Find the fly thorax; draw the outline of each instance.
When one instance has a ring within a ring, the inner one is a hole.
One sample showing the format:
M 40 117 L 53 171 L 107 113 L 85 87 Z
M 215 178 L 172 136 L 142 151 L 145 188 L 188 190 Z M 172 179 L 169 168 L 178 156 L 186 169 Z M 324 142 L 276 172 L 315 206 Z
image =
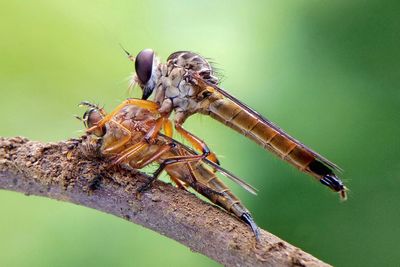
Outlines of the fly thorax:
M 162 109 L 168 106 L 172 109 L 180 108 L 185 110 L 190 106 L 191 98 L 195 95 L 194 88 L 185 79 L 186 70 L 180 67 L 173 67 L 169 66 L 168 71 L 165 76 L 160 77 L 160 83 L 157 89 L 154 100 L 158 103 L 162 103 Z M 165 112 L 169 112 L 166 109 Z M 166 103 L 171 103 L 167 105 Z
M 200 55 L 196 53 L 189 51 L 179 51 L 170 55 L 167 60 L 167 64 L 179 67 L 195 72 L 199 75 L 205 80 L 213 84 L 218 84 L 218 78 L 214 75 L 214 71 L 210 63 L 204 58 Z
M 182 68 L 178 67 L 172 69 L 171 70 L 168 74 L 168 76 L 167 76 L 171 86 L 178 87 L 181 85 L 184 80 L 185 74 L 186 74 L 186 70 Z

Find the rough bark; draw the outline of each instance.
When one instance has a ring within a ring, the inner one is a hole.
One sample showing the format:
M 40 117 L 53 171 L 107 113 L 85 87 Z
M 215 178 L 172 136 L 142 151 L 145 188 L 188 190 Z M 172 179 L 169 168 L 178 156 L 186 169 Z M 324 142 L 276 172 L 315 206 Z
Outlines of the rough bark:
M 36 195 L 69 202 L 96 209 L 117 216 L 155 231 L 171 238 L 187 246 L 193 251 L 201 253 L 227 266 L 329 266 L 311 255 L 278 238 L 267 231 L 261 230 L 261 242 L 256 244 L 253 234 L 247 226 L 238 219 L 215 206 L 205 202 L 190 193 L 157 180 L 152 187 L 138 198 L 135 190 L 149 177 L 142 173 L 123 169 L 110 168 L 110 164 L 99 158 L 88 158 L 87 153 L 83 153 L 79 139 L 56 143 L 43 143 L 31 141 L 20 137 L 14 138 L 0 138 L 0 189 L 16 191 L 29 195 Z

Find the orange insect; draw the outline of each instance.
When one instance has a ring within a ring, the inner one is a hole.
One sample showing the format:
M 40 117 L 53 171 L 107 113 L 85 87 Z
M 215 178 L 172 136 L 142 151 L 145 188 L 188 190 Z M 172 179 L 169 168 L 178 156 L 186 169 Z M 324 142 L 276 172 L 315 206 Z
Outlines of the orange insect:
M 185 189 L 189 186 L 219 206 L 232 213 L 250 226 L 257 240 L 259 236 L 259 230 L 250 213 L 239 200 L 216 175 L 215 170 L 237 183 L 250 192 L 255 194 L 255 189 L 248 184 L 211 161 L 170 137 L 172 133 L 167 131 L 166 135 L 159 133 L 160 121 L 165 122 L 157 111 L 158 105 L 149 101 L 145 102 L 146 108 L 131 104 L 126 105 L 110 116 L 106 114 L 104 110 L 87 102 L 80 103 L 89 107 L 82 119 L 87 128 L 91 128 L 108 116 L 107 122 L 101 127 L 96 127 L 91 136 L 99 138 L 100 144 L 99 151 L 101 155 L 112 160 L 113 164 L 126 164 L 135 169 L 140 169 L 152 163 L 160 164 L 149 181 L 139 188 L 138 193 L 142 192 L 148 188 L 154 180 L 158 178 L 164 169 L 178 187 Z
M 161 117 L 159 125 L 165 122 L 165 130 L 171 132 L 171 127 L 167 120 L 173 111 L 175 115 L 174 120 L 175 129 L 197 149 L 203 152 L 202 156 L 217 162 L 219 161 L 202 140 L 185 130 L 182 125 L 189 116 L 196 113 L 208 115 L 252 140 L 302 171 L 315 177 L 319 181 L 333 190 L 340 193 L 341 199 L 346 199 L 346 187 L 334 171 L 341 171 L 338 166 L 312 150 L 286 133 L 277 126 L 221 88 L 218 80 L 210 63 L 203 57 L 195 53 L 187 51 L 176 52 L 170 55 L 165 64 L 160 62 L 152 49 L 145 49 L 134 58 L 128 53 L 129 58 L 135 62 L 135 69 L 136 73 L 133 78 L 133 84 L 138 84 L 143 92 L 142 99 L 146 100 L 152 95 L 157 106 L 157 110 Z M 154 103 L 132 99 L 128 99 L 115 110 L 112 115 L 128 104 L 139 104 L 145 108 L 147 104 L 154 106 Z M 98 127 L 104 125 L 110 117 L 106 118 L 99 123 Z M 89 130 L 96 130 L 96 126 Z

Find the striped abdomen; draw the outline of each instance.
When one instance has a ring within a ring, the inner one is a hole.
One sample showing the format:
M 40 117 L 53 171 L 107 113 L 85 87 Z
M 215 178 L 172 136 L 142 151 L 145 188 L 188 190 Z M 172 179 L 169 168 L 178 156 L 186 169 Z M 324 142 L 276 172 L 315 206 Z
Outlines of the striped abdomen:
M 211 101 L 207 111 L 203 111 L 215 119 L 221 122 L 245 136 L 251 139 L 260 145 L 296 167 L 302 171 L 310 174 L 332 189 L 337 192 L 341 192 L 342 197 L 345 198 L 345 187 L 338 177 L 334 174 L 333 170 L 338 168 L 337 166 L 302 144 L 284 132 L 279 128 L 264 118 L 259 114 L 233 98 L 226 93 L 223 95 L 219 92 L 214 92 L 213 101 Z
M 196 161 L 196 162 L 173 164 L 166 167 L 166 171 L 173 181 L 182 182 L 191 187 L 211 201 L 241 219 L 250 226 L 256 238 L 259 239 L 259 230 L 250 213 L 240 201 L 222 181 L 217 177 L 214 169 L 201 161 Z M 185 156 L 193 154 L 184 146 L 176 142 L 177 146 L 162 157 L 169 158 L 179 156 Z
M 192 163 L 186 163 L 170 165 L 166 169 L 167 173 L 171 176 L 172 180 L 176 178 L 186 183 L 196 190 L 196 191 L 204 196 L 217 205 L 234 214 L 245 222 L 251 227 L 257 239 L 259 235 L 259 230 L 250 213 L 240 201 L 222 181 L 216 176 L 215 172 L 203 163 L 201 162 L 194 162 Z

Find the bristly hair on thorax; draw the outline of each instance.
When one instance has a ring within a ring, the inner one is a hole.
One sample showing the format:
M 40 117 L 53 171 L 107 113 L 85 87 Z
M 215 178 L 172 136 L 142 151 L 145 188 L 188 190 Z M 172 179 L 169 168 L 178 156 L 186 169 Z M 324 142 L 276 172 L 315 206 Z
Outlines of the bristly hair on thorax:
M 195 71 L 206 81 L 216 85 L 219 84 L 220 81 L 216 74 L 217 74 L 213 65 L 205 58 L 196 53 L 189 51 L 178 51 L 173 53 L 168 57 L 167 62 L 186 69 Z
M 213 71 L 213 75 L 217 77 L 219 82 L 217 83 L 219 84 L 223 83 L 224 79 L 225 81 L 226 76 L 225 76 L 223 68 L 219 67 L 218 68 L 219 63 L 212 58 L 207 57 L 205 58 L 209 63 Z

